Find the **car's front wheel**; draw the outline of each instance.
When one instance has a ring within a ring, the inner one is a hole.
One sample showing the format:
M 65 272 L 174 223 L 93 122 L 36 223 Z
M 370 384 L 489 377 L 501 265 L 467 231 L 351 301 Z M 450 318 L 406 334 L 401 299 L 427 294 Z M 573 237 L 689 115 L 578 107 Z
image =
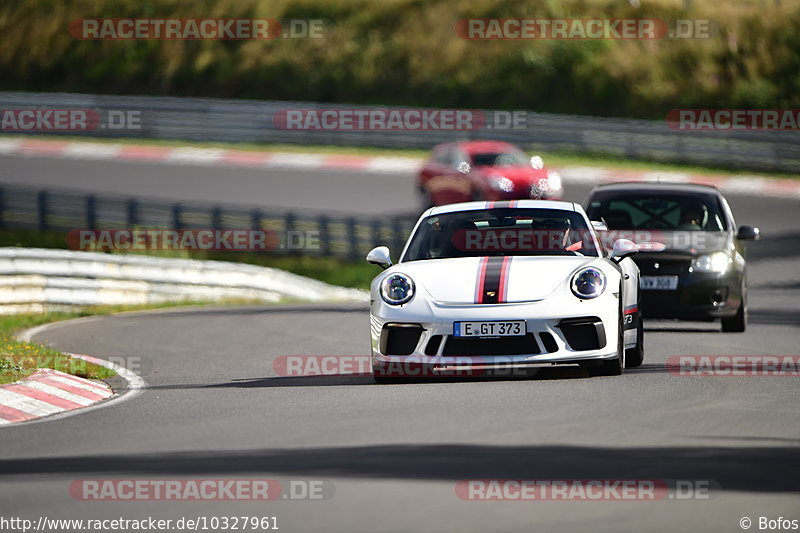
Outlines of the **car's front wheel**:
M 637 305 L 636 319 L 637 317 L 636 334 L 637 334 L 635 347 L 627 350 L 625 354 L 625 368 L 634 368 L 642 365 L 644 357 L 644 339 L 643 324 L 641 308 L 641 297 L 638 298 Z
M 618 338 L 617 355 L 614 359 L 602 360 L 599 364 L 586 367 L 590 376 L 617 376 L 622 374 L 624 366 L 624 359 L 625 355 L 624 342 L 623 315 L 621 303 L 623 300 L 621 289 L 620 290 L 620 307 L 618 315 Z
M 742 296 L 741 302 L 736 314 L 731 317 L 723 317 L 721 321 L 722 332 L 743 332 L 746 330 L 747 318 L 746 289 L 743 287 L 741 292 Z

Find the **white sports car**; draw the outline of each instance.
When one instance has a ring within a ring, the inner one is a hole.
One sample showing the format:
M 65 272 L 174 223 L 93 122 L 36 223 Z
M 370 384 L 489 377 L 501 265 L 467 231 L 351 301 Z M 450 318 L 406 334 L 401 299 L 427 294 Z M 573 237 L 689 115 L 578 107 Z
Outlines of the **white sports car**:
M 372 281 L 370 319 L 373 375 L 378 382 L 400 377 L 496 374 L 509 369 L 567 364 L 584 365 L 590 375 L 619 375 L 625 367 L 641 366 L 643 358 L 643 337 L 639 298 L 639 270 L 630 258 L 638 247 L 629 240 L 617 240 L 609 253 L 602 248 L 597 233 L 580 205 L 566 202 L 525 200 L 500 202 L 472 202 L 435 207 L 424 212 L 416 224 L 397 264 L 392 264 L 387 247 L 373 248 L 366 260 L 386 269 Z

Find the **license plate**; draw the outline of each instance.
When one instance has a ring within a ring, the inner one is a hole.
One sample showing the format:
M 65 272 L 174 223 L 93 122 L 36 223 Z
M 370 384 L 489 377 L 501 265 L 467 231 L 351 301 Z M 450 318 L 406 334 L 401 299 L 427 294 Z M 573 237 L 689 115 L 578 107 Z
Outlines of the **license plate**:
M 487 321 L 483 322 L 454 322 L 454 337 L 492 337 L 515 336 L 522 336 L 526 335 L 526 321 Z
M 640 279 L 640 288 L 644 290 L 676 290 L 678 285 L 678 276 L 642 276 Z

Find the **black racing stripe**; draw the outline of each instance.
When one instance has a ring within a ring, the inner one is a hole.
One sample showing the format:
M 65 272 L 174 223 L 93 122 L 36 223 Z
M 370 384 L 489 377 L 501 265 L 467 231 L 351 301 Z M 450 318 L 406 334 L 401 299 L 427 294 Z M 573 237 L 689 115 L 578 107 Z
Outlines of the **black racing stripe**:
M 489 258 L 484 276 L 482 303 L 487 304 L 495 304 L 499 302 L 501 274 L 504 261 L 504 257 L 500 256 L 494 256 Z

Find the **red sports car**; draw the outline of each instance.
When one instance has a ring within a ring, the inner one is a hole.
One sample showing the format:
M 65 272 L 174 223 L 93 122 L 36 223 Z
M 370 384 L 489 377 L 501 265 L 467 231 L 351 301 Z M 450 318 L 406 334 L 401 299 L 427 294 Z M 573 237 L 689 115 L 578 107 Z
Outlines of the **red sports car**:
M 521 199 L 560 199 L 563 193 L 561 179 L 555 171 L 544 168 L 542 159 L 537 156 L 530 158 L 520 149 L 509 143 L 497 141 L 468 141 L 438 145 L 432 150 L 432 155 L 419 172 L 417 186 L 423 208 L 438 205 L 477 200 L 491 201 Z

